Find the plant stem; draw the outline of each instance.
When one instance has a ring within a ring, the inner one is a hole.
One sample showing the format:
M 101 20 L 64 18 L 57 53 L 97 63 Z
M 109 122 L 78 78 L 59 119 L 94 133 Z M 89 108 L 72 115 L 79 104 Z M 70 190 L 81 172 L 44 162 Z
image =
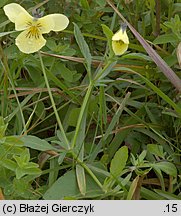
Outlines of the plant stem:
M 85 111 L 90 97 L 92 91 L 93 85 L 94 87 L 94 83 L 95 82 L 91 81 L 88 87 L 88 89 L 84 99 L 83 103 L 81 107 L 81 109 L 78 120 L 76 127 L 76 129 L 74 137 L 72 143 L 72 150 L 75 147 L 76 143 L 80 128 L 83 117 Z
M 56 107 L 53 97 L 49 84 L 45 69 L 43 62 L 42 56 L 41 56 L 40 52 L 38 52 L 39 56 L 42 69 L 43 75 L 44 75 L 45 83 L 46 84 L 49 95 L 52 105 L 56 118 L 58 125 L 62 133 L 64 141 L 67 146 L 67 149 L 70 150 L 70 147 L 69 142 L 67 138 L 62 124 L 57 110 Z

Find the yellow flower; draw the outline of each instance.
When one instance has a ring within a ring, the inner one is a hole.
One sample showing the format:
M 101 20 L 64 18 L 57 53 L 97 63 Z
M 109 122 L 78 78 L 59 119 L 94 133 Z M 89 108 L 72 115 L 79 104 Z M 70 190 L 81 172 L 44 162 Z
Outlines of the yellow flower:
M 122 25 L 119 31 L 114 34 L 112 38 L 112 48 L 116 56 L 117 55 L 121 55 L 126 52 L 126 51 L 128 48 L 129 43 L 129 39 L 127 35 L 125 26 L 123 25 Z
M 29 54 L 29 53 L 33 53 L 39 50 L 46 44 L 46 41 L 41 34 L 48 33 L 51 31 L 61 31 L 65 29 L 68 25 L 69 24 L 69 20 L 65 15 L 61 14 L 52 14 L 39 18 L 34 17 L 29 14 L 25 9 L 18 4 L 14 3 L 12 3 L 7 5 L 3 8 L 5 12 L 5 13 L 11 22 L 15 23 L 15 30 L 18 31 L 23 31 L 17 36 L 16 40 L 16 44 L 20 50 L 21 52 Z

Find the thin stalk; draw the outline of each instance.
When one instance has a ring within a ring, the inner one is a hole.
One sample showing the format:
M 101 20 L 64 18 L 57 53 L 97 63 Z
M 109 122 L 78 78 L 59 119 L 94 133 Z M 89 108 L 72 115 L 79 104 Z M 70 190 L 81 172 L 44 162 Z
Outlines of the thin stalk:
M 44 75 L 45 83 L 47 87 L 49 95 L 52 105 L 56 118 L 58 125 L 61 131 L 66 145 L 67 145 L 68 149 L 70 149 L 70 147 L 69 142 L 67 138 L 62 124 L 57 110 L 56 107 L 53 97 L 49 84 L 45 69 L 43 62 L 42 56 L 41 56 L 40 52 L 38 52 L 39 56 L 42 69 L 43 75 Z
M 76 127 L 76 129 L 74 137 L 72 143 L 72 150 L 75 147 L 76 143 L 80 128 L 83 117 L 85 111 L 90 97 L 94 84 L 94 83 L 95 82 L 91 81 L 88 87 L 88 89 L 85 96 L 81 109 L 78 120 Z

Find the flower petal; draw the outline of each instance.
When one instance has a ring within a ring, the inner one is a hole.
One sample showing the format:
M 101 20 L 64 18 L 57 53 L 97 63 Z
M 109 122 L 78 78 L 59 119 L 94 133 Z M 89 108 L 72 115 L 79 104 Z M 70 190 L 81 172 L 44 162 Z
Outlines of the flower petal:
M 116 56 L 117 55 L 121 55 L 128 49 L 129 39 L 127 35 L 126 30 L 121 27 L 119 31 L 114 34 L 112 38 L 112 48 Z
M 38 35 L 40 36 L 38 38 L 32 37 L 27 37 L 28 31 L 29 30 L 24 30 L 26 31 L 21 32 L 16 39 L 16 44 L 20 50 L 21 52 L 29 54 L 29 53 L 33 53 L 39 50 L 46 44 L 46 40 L 44 39 L 42 35 Z
M 65 15 L 61 14 L 51 14 L 46 16 L 45 16 L 41 18 L 38 20 L 42 27 L 41 30 L 42 33 L 48 33 L 52 30 L 53 31 L 61 31 L 65 29 L 68 25 L 69 24 L 69 20 Z
M 115 41 L 119 41 L 120 40 L 127 44 L 129 44 L 129 39 L 125 30 L 123 31 L 122 27 L 120 30 L 113 35 L 112 40 Z
M 28 15 L 30 16 L 28 12 L 22 7 L 18 4 L 14 3 L 10 3 L 10 4 L 5 5 L 3 8 L 6 15 L 9 19 L 11 22 L 15 23 L 16 20 L 18 16 L 22 13 L 25 15 L 25 13 L 28 17 Z
M 17 31 L 21 31 L 27 29 L 28 27 L 27 23 L 32 23 L 33 21 L 33 17 L 27 13 L 22 12 L 22 13 L 19 14 L 15 20 L 15 30 Z
M 112 43 L 112 48 L 116 56 L 117 55 L 121 55 L 125 53 L 128 48 L 128 44 L 127 44 L 120 40 L 118 41 L 113 40 Z

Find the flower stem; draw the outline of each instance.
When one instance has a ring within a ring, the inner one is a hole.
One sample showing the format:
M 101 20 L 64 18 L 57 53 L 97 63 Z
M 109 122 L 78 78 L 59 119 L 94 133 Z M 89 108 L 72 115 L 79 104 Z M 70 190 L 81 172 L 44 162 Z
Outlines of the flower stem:
M 62 124 L 57 110 L 56 107 L 53 97 L 49 84 L 45 69 L 43 62 L 42 56 L 41 56 L 40 52 L 38 52 L 39 56 L 42 69 L 43 75 L 44 75 L 45 83 L 46 84 L 49 95 L 52 105 L 56 118 L 57 122 L 63 136 L 64 141 L 67 146 L 67 150 L 70 150 L 70 147 L 69 142 L 67 138 Z
M 78 120 L 76 127 L 75 135 L 74 136 L 71 147 L 72 147 L 72 150 L 75 146 L 77 141 L 77 139 L 81 125 L 84 113 L 86 109 L 88 102 L 89 101 L 93 86 L 94 86 L 94 83 L 91 81 L 88 87 L 88 89 L 83 102 L 80 112 Z

